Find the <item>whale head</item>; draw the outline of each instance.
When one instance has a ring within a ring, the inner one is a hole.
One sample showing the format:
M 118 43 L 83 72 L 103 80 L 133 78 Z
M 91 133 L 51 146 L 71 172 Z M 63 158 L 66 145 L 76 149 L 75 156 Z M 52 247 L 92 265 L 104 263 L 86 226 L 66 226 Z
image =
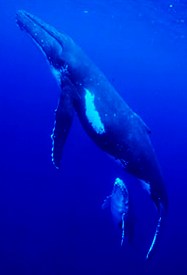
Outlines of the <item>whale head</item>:
M 71 73 L 79 71 L 81 49 L 75 45 L 74 41 L 67 35 L 58 31 L 53 27 L 35 16 L 23 10 L 19 10 L 16 15 L 16 18 L 18 26 L 29 34 L 42 52 L 43 52 L 51 67 L 54 73 L 59 72 L 66 72 L 71 69 Z

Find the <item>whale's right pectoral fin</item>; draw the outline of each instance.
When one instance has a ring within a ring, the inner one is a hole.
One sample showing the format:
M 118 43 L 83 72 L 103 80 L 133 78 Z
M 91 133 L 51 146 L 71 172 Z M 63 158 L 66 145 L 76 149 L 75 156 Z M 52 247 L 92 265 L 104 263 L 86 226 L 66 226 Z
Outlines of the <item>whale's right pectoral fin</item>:
M 59 168 L 60 166 L 62 155 L 63 148 L 70 129 L 72 124 L 74 111 L 70 94 L 70 88 L 71 87 L 67 86 L 63 88 L 62 89 L 62 90 L 58 104 L 58 106 L 56 110 L 55 111 L 55 120 L 53 132 L 51 136 L 52 140 L 52 161 L 56 168 Z

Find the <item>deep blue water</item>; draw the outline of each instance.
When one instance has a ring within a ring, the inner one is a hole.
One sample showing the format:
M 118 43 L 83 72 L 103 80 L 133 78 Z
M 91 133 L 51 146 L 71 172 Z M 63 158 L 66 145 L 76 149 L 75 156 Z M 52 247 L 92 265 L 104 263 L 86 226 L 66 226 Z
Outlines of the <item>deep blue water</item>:
M 187 5 L 185 1 L 117 0 L 101 0 L 85 1 L 81 0 L 47 1 L 42 0 L 24 1 L 0 1 L 0 61 L 0 118 L 1 132 L 0 183 L 0 274 L 21 275 L 39 274 L 54 275 L 58 274 L 75 275 L 152 274 L 187 274 L 186 256 L 187 252 L 187 198 L 187 159 L 187 47 Z M 59 89 L 49 69 L 44 57 L 25 33 L 20 31 L 15 22 L 15 14 L 18 9 L 24 9 L 38 16 L 71 36 L 100 68 L 132 108 L 141 116 L 152 131 L 152 140 L 162 169 L 169 198 L 169 213 L 153 257 L 149 262 L 145 263 L 144 258 L 155 227 L 155 218 L 152 205 L 133 179 L 129 178 L 132 182 L 134 211 L 135 237 L 131 244 L 120 247 L 120 235 L 116 231 L 109 213 L 102 210 L 101 206 L 104 199 L 111 191 L 113 181 L 116 176 L 123 176 L 121 169 L 89 139 L 79 123 L 78 119 L 75 119 L 63 153 L 62 169 L 56 170 L 51 161 L 51 136 L 54 120 L 54 112 L 58 99 Z

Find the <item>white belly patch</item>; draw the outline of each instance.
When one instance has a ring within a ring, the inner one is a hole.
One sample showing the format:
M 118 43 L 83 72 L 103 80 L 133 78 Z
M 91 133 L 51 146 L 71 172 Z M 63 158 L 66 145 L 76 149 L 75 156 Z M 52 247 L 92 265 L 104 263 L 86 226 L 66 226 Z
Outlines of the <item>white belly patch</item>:
M 105 128 L 103 122 L 102 124 L 101 118 L 94 104 L 94 100 L 95 96 L 87 89 L 85 87 L 85 93 L 86 91 L 85 98 L 85 108 L 86 116 L 89 122 L 92 126 L 94 130 L 95 130 L 97 134 L 103 134 L 105 132 Z

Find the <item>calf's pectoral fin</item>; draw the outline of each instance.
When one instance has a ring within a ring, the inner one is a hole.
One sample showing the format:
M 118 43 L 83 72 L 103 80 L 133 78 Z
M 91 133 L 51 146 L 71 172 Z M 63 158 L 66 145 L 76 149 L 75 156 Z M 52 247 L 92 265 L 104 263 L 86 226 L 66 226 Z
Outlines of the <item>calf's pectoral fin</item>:
M 62 155 L 63 148 L 70 129 L 72 124 L 74 111 L 70 95 L 69 86 L 65 86 L 67 87 L 62 88 L 62 90 L 58 104 L 58 106 L 56 110 L 55 111 L 55 120 L 54 125 L 53 132 L 51 136 L 52 140 L 52 152 L 51 157 L 52 155 L 52 161 L 56 168 L 59 168 L 60 166 Z
M 105 209 L 110 206 L 111 202 L 111 197 L 113 196 L 110 195 L 106 197 L 106 198 L 103 202 L 102 207 L 101 205 L 102 209 Z
M 122 216 L 122 221 L 121 228 L 122 232 L 121 237 L 121 247 L 123 245 L 125 234 L 125 219 L 124 221 L 125 217 L 125 213 L 123 213 Z

